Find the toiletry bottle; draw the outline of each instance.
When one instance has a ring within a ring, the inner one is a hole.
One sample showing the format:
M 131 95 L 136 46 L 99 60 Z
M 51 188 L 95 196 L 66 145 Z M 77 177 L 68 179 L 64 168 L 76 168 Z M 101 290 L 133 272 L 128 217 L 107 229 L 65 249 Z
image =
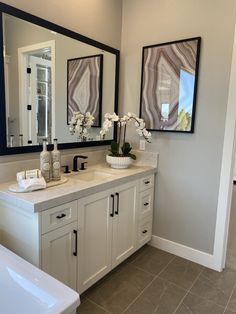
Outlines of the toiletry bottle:
M 23 134 L 19 134 L 19 146 L 23 146 Z
M 47 144 L 46 139 L 43 139 L 43 150 L 40 154 L 40 169 L 43 176 L 46 182 L 49 182 L 50 180 L 50 166 L 51 160 L 50 154 L 47 150 Z
M 13 147 L 14 145 L 14 135 L 10 135 L 10 147 Z
M 61 179 L 60 168 L 61 168 L 61 164 L 60 159 L 61 159 L 60 152 L 58 149 L 57 144 L 57 139 L 54 139 L 54 148 L 52 152 L 51 152 L 52 170 L 52 180 L 56 181 Z

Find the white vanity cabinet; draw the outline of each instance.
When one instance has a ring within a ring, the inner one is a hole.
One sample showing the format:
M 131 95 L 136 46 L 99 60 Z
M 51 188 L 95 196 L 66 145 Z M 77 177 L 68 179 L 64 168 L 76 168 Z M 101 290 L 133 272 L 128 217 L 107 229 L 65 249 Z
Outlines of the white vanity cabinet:
M 154 178 L 154 171 L 143 170 L 137 167 L 129 170 L 132 174 L 129 178 L 120 178 L 94 185 L 88 186 L 83 190 L 74 180 L 68 186 L 66 191 L 66 185 L 60 189 L 63 194 L 60 203 L 57 191 L 48 189 L 46 193 L 42 191 L 21 195 L 5 193 L 0 191 L 0 220 L 1 244 L 72 288 L 81 293 L 92 285 L 151 239 L 152 231 Z M 55 202 L 60 205 L 52 207 Z
M 138 181 L 133 181 L 111 189 L 83 198 L 78 201 L 78 218 L 79 240 L 78 275 L 78 290 L 80 293 L 84 291 L 94 283 L 101 278 L 135 251 L 136 247 L 137 209 L 137 203 Z

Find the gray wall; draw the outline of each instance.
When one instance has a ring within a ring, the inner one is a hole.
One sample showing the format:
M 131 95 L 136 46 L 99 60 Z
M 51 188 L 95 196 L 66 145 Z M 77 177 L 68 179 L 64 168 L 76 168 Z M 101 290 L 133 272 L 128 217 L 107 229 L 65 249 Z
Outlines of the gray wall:
M 3 2 L 50 21 L 80 33 L 91 38 L 109 45 L 120 50 L 121 34 L 121 19 L 122 9 L 121 0 L 68 0 L 64 1 L 60 0 L 39 0 L 41 1 L 33 0 L 4 0 Z
M 146 0 L 123 0 L 123 14 L 121 56 L 121 96 L 120 103 L 124 112 L 128 111 L 139 112 L 141 65 L 142 46 L 198 36 L 202 36 L 202 43 L 196 115 L 195 134 L 181 134 L 153 132 L 153 141 L 151 145 L 147 145 L 147 150 L 160 152 L 159 169 L 155 194 L 154 235 L 175 242 L 209 253 L 213 252 L 217 204 L 223 140 L 232 50 L 236 8 L 236 2 L 232 0 L 226 2 L 219 0 Z M 133 144 L 139 145 L 137 136 L 132 136 Z

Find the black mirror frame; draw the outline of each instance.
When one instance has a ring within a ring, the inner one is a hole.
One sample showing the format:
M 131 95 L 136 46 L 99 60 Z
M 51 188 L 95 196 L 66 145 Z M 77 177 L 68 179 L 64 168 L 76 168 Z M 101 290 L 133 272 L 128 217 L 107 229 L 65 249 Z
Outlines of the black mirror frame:
M 27 153 L 38 152 L 42 150 L 42 145 L 23 146 L 15 147 L 7 147 L 6 128 L 5 94 L 4 68 L 3 45 L 3 13 L 5 13 L 35 24 L 51 30 L 66 36 L 101 49 L 116 55 L 115 83 L 114 108 L 114 112 L 118 113 L 118 100 L 119 78 L 120 51 L 107 45 L 70 30 L 41 18 L 8 5 L 4 3 L 0 2 L 0 45 L 1 49 L 0 56 L 0 87 L 1 91 L 0 96 L 0 124 L 2 132 L 0 132 L 0 155 L 7 155 Z M 83 142 L 59 143 L 59 149 L 70 149 L 82 147 L 96 146 L 109 145 L 111 141 L 116 139 L 116 126 L 115 124 L 113 133 L 113 140 L 94 141 Z M 52 150 L 53 146 L 52 144 L 49 144 L 47 149 Z

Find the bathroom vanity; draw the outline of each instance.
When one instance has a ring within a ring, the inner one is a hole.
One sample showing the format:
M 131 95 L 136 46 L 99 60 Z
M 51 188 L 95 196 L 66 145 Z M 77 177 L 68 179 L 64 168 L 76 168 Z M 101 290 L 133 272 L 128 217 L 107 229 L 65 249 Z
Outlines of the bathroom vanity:
M 0 85 L 7 96 L 0 99 L 0 116 L 4 132 L 0 138 L 0 155 L 18 154 L 41 151 L 42 138 L 46 138 L 49 144 L 55 136 L 59 142 L 59 149 L 68 149 L 89 146 L 107 145 L 116 139 L 116 127 L 107 134 L 105 140 L 100 138 L 101 120 L 105 112 L 118 112 L 119 51 L 111 47 L 55 24 L 0 2 L 0 14 L 2 22 L 0 45 L 6 54 L 0 58 L 0 73 L 3 78 Z M 12 182 L 0 184 L 0 242 L 5 246 L 34 265 L 81 293 L 92 285 L 151 239 L 153 202 L 154 176 L 157 170 L 156 166 L 133 166 L 126 170 L 111 169 L 106 165 L 98 165 L 91 167 L 91 161 L 88 170 L 70 174 L 65 184 L 29 193 L 13 193 L 7 189 Z M 71 60 L 91 59 L 93 56 L 100 59 L 99 76 L 102 80 L 97 88 L 77 82 L 76 86 L 85 86 L 80 95 L 86 95 L 82 102 L 87 106 L 72 108 L 68 100 L 68 91 L 74 93 L 68 78 Z M 70 111 L 90 111 L 99 118 L 90 131 L 90 139 L 78 141 L 77 134 L 71 135 L 68 124 L 71 118 Z M 35 61 L 35 50 L 40 59 L 48 51 L 47 75 L 52 79 L 45 81 L 46 72 L 42 71 L 39 60 Z M 28 88 L 29 78 L 37 77 L 37 84 L 47 83 L 45 88 Z M 5 167 L 15 173 L 25 168 L 25 160 L 23 165 L 18 164 L 15 168 L 11 163 Z M 40 106 L 50 112 L 45 121 L 34 108 L 40 108 Z M 11 106 L 19 103 L 19 115 L 12 119 Z M 34 94 L 40 95 L 41 102 L 35 107 L 28 100 L 35 99 Z M 46 104 L 41 100 L 45 90 L 49 90 Z M 92 152 L 94 163 L 98 163 L 99 157 L 98 152 Z M 34 169 L 36 163 L 28 161 L 26 167 Z M 102 99 L 101 103 L 92 105 L 91 99 Z M 18 77 L 12 64 L 17 64 L 20 73 Z M 13 93 L 17 85 L 20 94 Z M 5 73 L 16 80 L 11 81 Z M 34 73 L 41 73 L 39 79 Z M 25 42 L 17 41 L 23 37 Z M 15 46 L 7 45 L 12 41 Z M 92 94 L 87 97 L 87 90 Z M 25 103 L 29 104 L 26 111 Z
M 152 227 L 154 178 L 157 168 L 149 166 L 133 166 L 129 169 L 121 170 L 112 169 L 105 165 L 97 165 L 83 172 L 68 175 L 69 180 L 65 184 L 39 191 L 28 193 L 13 193 L 8 191 L 9 183 L 0 185 L 0 204 L 1 218 L 0 227 L 2 244 L 51 275 L 81 293 L 92 285 L 151 239 Z

